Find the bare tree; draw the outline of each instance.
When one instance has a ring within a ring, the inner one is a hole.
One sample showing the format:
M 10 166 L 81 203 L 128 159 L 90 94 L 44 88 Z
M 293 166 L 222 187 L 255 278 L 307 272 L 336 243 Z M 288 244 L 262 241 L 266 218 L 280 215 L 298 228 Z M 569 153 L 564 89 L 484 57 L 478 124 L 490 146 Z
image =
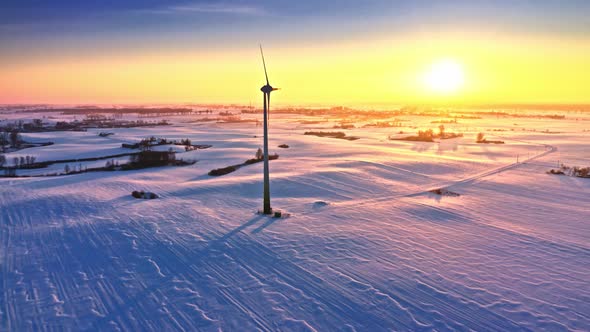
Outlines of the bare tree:
M 151 151 L 151 146 L 152 142 L 155 141 L 155 138 L 153 137 L 149 139 L 144 139 L 140 141 L 139 146 L 140 150 L 143 151 Z M 153 141 L 151 140 L 153 139 Z
M 439 128 L 439 132 L 440 138 L 444 138 L 445 130 L 444 124 L 443 126 L 442 124 L 437 128 Z
M 20 135 L 18 131 L 16 130 L 12 130 L 9 136 L 11 147 L 16 148 L 20 146 Z
M 483 142 L 484 140 L 484 133 L 481 133 L 481 132 L 477 134 L 477 142 Z
M 0 151 L 5 152 L 5 145 L 9 142 L 8 138 L 8 134 L 7 133 L 3 131 L 4 132 L 0 132 Z

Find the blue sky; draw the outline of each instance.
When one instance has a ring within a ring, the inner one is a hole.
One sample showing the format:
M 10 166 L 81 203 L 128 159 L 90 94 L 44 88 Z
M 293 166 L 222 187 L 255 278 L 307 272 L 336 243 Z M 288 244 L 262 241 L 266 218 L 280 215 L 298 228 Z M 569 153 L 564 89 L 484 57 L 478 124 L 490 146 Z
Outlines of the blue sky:
M 409 1 L 387 0 L 350 0 L 328 1 L 302 0 L 133 0 L 129 1 L 113 0 L 1 0 L 0 5 L 0 59 L 6 62 L 22 61 L 26 58 L 77 57 L 92 55 L 127 55 L 132 52 L 155 53 L 170 51 L 194 52 L 204 48 L 222 50 L 250 47 L 261 42 L 270 46 L 292 46 L 309 47 L 374 38 L 402 37 L 414 34 L 441 34 L 450 30 L 461 35 L 482 31 L 484 35 L 524 35 L 528 37 L 586 39 L 590 34 L 590 1 L 582 0 L 559 1 L 553 0 L 419 0 Z
M 317 36 L 327 35 L 332 38 L 343 39 L 351 32 L 361 32 L 382 29 L 385 24 L 393 28 L 424 27 L 434 27 L 468 24 L 515 30 L 530 33 L 551 33 L 586 34 L 590 32 L 590 1 L 520 0 L 509 1 L 459 0 L 442 1 L 432 0 L 401 1 L 389 0 L 355 0 L 325 1 L 303 0 L 296 1 L 278 0 L 269 1 L 235 0 L 216 1 L 206 0 L 133 0 L 129 1 L 111 0 L 96 1 L 64 0 L 3 0 L 0 4 L 0 41 L 7 47 L 31 46 L 31 42 L 50 44 L 78 43 L 83 44 L 91 40 L 123 40 L 127 42 L 141 44 L 142 40 L 176 38 L 183 39 L 185 35 L 204 33 L 202 43 L 231 41 L 235 35 L 250 36 L 257 34 L 269 39 L 297 36 L 300 29 L 306 32 L 306 37 L 312 40 Z M 309 31 L 296 24 L 313 24 L 315 30 Z M 186 41 L 196 41 L 189 37 Z

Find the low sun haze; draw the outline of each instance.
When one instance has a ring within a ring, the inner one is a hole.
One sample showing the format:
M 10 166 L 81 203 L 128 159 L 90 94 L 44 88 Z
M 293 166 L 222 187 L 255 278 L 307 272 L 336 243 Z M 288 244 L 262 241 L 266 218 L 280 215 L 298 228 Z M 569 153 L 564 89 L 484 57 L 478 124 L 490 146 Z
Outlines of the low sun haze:
M 375 0 L 356 2 L 225 1 L 109 1 L 108 5 L 74 1 L 45 2 L 38 4 L 11 0 L 0 3 L 0 90 L 0 103 L 50 103 L 65 104 L 88 103 L 183 103 L 187 102 L 234 103 L 259 102 L 258 89 L 263 80 L 257 46 L 262 43 L 269 57 L 268 66 L 275 85 L 287 91 L 275 100 L 279 104 L 326 104 L 360 105 L 369 103 L 392 104 L 433 103 L 471 104 L 484 103 L 590 103 L 590 74 L 590 39 L 589 3 L 582 1 L 559 3 L 555 1 L 420 1 L 410 2 Z

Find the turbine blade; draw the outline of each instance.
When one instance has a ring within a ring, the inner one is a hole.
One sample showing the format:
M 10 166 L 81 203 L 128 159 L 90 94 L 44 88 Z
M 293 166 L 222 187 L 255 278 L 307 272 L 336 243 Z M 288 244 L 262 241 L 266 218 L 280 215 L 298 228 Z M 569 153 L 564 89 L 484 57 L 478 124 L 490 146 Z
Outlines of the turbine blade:
M 266 80 L 267 85 L 270 85 L 269 82 L 267 71 L 266 67 L 265 60 L 262 47 L 260 44 L 260 50 L 262 58 L 265 74 Z

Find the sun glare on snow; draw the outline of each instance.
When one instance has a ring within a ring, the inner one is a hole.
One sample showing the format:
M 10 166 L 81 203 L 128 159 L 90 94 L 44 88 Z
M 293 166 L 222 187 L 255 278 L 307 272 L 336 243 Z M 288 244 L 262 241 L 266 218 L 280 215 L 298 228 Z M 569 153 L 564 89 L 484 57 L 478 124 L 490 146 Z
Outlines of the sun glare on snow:
M 425 88 L 430 92 L 445 95 L 455 94 L 462 88 L 465 82 L 465 77 L 463 67 L 460 63 L 451 59 L 444 59 L 433 63 L 426 71 L 423 76 L 423 81 Z

